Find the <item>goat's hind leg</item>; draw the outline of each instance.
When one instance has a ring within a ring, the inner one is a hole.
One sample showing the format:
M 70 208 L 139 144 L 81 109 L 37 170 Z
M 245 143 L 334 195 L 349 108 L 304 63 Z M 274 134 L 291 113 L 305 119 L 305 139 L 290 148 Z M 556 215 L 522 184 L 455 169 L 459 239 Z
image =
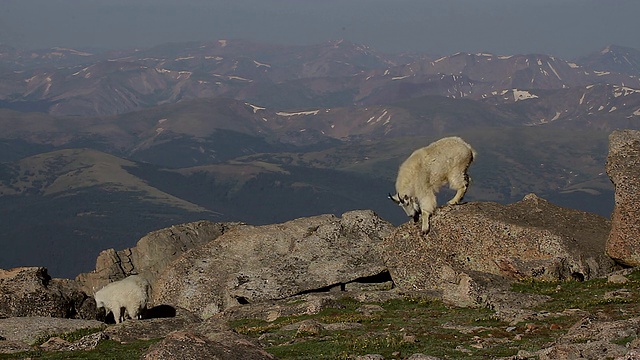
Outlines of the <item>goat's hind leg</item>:
M 449 179 L 450 188 L 458 191 L 452 199 L 448 201 L 448 204 L 451 205 L 459 204 L 462 200 L 467 191 L 470 180 L 468 173 L 464 172 L 456 176 Z

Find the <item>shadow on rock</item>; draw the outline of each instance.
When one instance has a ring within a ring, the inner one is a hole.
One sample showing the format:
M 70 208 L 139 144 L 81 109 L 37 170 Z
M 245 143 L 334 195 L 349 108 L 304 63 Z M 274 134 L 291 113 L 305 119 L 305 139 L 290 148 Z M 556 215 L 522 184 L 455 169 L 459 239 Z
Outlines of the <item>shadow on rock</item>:
M 175 317 L 177 312 L 175 307 L 168 305 L 159 305 L 146 310 L 143 315 L 143 319 L 164 318 L 170 318 Z

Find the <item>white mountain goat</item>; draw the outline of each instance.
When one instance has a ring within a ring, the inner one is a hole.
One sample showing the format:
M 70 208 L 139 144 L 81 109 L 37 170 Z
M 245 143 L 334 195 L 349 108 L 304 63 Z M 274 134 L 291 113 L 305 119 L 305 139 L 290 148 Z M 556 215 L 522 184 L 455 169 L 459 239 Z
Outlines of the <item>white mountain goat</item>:
M 400 165 L 396 182 L 396 194 L 388 196 L 404 210 L 406 214 L 417 222 L 422 214 L 422 230 L 424 234 L 428 233 L 430 225 L 430 218 L 437 206 L 436 192 L 448 182 L 450 188 L 457 191 L 455 195 L 447 204 L 459 204 L 466 192 L 470 179 L 467 173 L 468 168 L 477 154 L 468 143 L 458 137 L 446 137 L 434 142 L 427 146 L 416 150 Z
M 139 275 L 130 275 L 132 276 L 108 284 L 95 293 L 94 298 L 98 309 L 105 308 L 107 316 L 111 311 L 117 324 L 124 321 L 126 317 L 133 319 L 141 319 L 141 310 L 146 309 L 150 296 L 150 284 L 145 278 Z

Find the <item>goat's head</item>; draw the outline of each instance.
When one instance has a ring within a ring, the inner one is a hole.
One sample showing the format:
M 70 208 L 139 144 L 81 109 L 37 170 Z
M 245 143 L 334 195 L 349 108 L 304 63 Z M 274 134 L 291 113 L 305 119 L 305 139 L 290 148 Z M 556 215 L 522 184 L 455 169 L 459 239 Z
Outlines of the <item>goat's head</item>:
M 109 310 L 106 307 L 106 305 L 102 300 L 96 299 L 96 309 L 98 310 L 98 314 L 108 314 Z
M 407 215 L 415 221 L 417 221 L 419 217 L 420 211 L 420 207 L 418 202 L 416 198 L 406 195 L 402 196 L 398 193 L 394 194 L 396 195 L 388 194 L 388 197 L 403 209 Z

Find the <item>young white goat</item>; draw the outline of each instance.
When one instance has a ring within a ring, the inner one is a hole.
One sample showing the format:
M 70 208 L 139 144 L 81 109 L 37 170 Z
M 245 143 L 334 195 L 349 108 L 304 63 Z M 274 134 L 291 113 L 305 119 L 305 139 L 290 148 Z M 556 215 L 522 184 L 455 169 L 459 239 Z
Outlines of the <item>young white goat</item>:
M 406 214 L 417 222 L 422 214 L 422 233 L 428 233 L 430 225 L 430 218 L 437 206 L 436 192 L 448 182 L 450 188 L 457 191 L 455 195 L 447 204 L 459 204 L 466 192 L 470 179 L 467 173 L 468 168 L 475 157 L 476 153 L 471 146 L 459 137 L 445 137 L 425 147 L 416 150 L 400 165 L 396 182 L 396 194 L 388 196 L 404 210 Z
M 149 301 L 150 293 L 150 284 L 146 279 L 139 275 L 132 275 L 121 280 L 110 283 L 95 293 L 95 299 L 97 308 L 105 308 L 107 316 L 111 311 L 117 324 L 128 318 L 137 319 L 141 318 L 141 312 L 146 308 Z

